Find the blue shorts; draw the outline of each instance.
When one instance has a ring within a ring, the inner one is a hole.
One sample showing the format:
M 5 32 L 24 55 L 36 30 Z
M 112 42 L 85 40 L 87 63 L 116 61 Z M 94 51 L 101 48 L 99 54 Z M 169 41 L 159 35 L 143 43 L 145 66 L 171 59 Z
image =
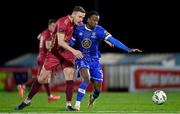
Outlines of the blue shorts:
M 103 80 L 103 74 L 102 67 L 100 63 L 98 58 L 96 59 L 91 58 L 87 59 L 88 58 L 84 58 L 80 59 L 77 59 L 75 63 L 76 63 L 77 67 L 78 70 L 82 68 L 88 68 L 90 73 L 90 76 L 91 80 L 99 82 L 102 82 Z

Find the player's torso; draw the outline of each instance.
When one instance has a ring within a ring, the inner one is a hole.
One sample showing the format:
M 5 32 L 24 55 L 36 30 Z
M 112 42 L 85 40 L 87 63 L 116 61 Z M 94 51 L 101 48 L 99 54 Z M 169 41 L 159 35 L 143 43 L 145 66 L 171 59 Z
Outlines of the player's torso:
M 56 23 L 56 28 L 54 33 L 52 34 L 54 34 L 53 37 L 54 43 L 52 47 L 53 47 L 52 51 L 54 52 L 58 50 L 62 50 L 60 49 L 65 50 L 59 46 L 58 43 L 57 34 L 56 36 L 57 32 L 58 32 L 62 30 L 63 30 L 63 31 L 65 35 L 65 41 L 67 42 L 71 39 L 72 35 L 72 34 L 74 31 L 74 25 L 70 20 L 68 17 L 69 16 L 67 16 L 60 18 Z
M 52 32 L 47 29 L 48 30 L 46 30 L 43 32 L 42 32 L 39 46 L 39 54 L 43 55 L 47 53 L 46 44 L 46 40 L 51 38 L 52 34 Z
M 97 37 L 97 33 L 96 29 L 92 30 L 87 30 L 84 26 L 82 29 L 81 27 L 78 31 L 78 40 L 77 38 L 78 43 L 78 47 L 81 52 L 85 55 L 88 56 L 99 57 L 99 48 L 98 50 L 99 44 L 99 38 Z

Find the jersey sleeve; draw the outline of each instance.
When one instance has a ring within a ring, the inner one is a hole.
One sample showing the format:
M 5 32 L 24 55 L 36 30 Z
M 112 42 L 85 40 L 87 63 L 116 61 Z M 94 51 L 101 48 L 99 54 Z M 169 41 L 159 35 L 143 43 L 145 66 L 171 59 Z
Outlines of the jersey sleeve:
M 66 23 L 65 25 L 64 21 L 59 21 L 56 23 L 56 27 L 55 30 L 56 28 L 56 32 L 65 32 L 66 30 Z
M 43 40 L 45 40 L 50 41 L 51 39 L 50 33 L 46 31 L 44 32 L 43 32 L 41 36 Z
M 103 40 L 108 39 L 109 36 L 110 38 L 111 34 L 102 27 L 98 27 L 97 32 L 97 37 Z
M 39 48 L 42 48 L 44 46 L 45 40 L 49 39 L 48 35 L 46 31 L 42 32 L 44 33 L 41 33 L 39 45 Z

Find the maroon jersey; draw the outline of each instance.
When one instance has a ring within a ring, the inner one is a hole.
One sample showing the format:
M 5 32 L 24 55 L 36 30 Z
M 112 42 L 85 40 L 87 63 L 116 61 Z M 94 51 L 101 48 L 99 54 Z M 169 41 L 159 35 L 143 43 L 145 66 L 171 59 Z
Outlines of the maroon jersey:
M 39 47 L 39 54 L 43 54 L 43 55 L 47 53 L 46 44 L 46 40 L 50 40 L 52 35 L 52 32 L 48 29 L 47 29 L 41 33 L 41 35 Z
M 57 20 L 55 29 L 53 33 L 55 37 L 57 36 L 55 34 L 58 32 L 64 32 L 65 36 L 65 41 L 67 42 L 71 39 L 73 31 L 74 31 L 74 23 L 72 23 L 69 17 L 69 15 L 65 16 Z M 52 52 L 59 50 L 64 50 L 64 49 L 58 46 L 58 43 L 57 38 L 55 38 L 56 41 L 55 42 L 52 50 L 54 51 Z
M 39 53 L 37 57 L 38 69 L 37 75 L 38 73 L 38 76 L 40 72 L 42 67 L 47 53 L 46 44 L 46 40 L 50 39 L 51 35 L 52 37 L 52 32 L 49 30 L 47 29 L 40 34 L 40 38 L 39 41 L 40 39 L 39 48 Z
M 53 33 L 53 36 L 51 38 L 52 44 L 51 53 L 47 53 L 46 59 L 44 65 L 44 66 L 47 70 L 56 68 L 60 63 L 62 69 L 66 68 L 67 67 L 74 67 L 75 56 L 74 58 L 74 56 L 70 51 L 66 50 L 58 45 L 57 37 L 56 33 L 60 32 L 64 32 L 65 36 L 65 42 L 67 42 L 71 39 L 73 31 L 74 31 L 74 25 L 71 21 L 69 17 L 69 15 L 64 17 L 63 17 L 58 20 L 57 19 L 55 30 Z

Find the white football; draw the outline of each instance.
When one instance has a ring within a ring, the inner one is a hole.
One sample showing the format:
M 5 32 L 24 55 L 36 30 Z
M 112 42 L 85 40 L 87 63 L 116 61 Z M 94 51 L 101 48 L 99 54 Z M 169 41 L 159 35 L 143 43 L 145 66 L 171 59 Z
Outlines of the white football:
M 159 105 L 165 103 L 167 99 L 167 96 L 165 92 L 161 90 L 157 90 L 153 93 L 152 100 L 154 103 Z

